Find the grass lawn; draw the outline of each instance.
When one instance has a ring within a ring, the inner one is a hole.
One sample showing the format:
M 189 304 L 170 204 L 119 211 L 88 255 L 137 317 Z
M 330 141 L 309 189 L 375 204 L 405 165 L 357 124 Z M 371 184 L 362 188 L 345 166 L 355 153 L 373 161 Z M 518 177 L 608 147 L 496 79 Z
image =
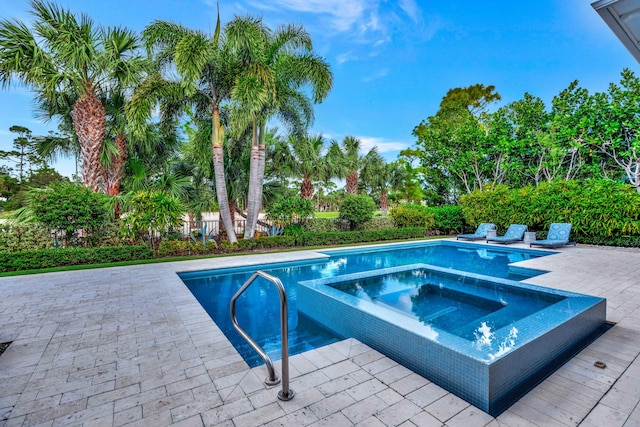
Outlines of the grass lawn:
M 336 218 L 339 216 L 339 212 L 315 212 L 315 217 L 318 218 Z
M 315 212 L 315 217 L 318 218 L 336 218 L 339 216 L 339 212 Z M 378 210 L 374 212 L 374 216 L 381 216 L 381 212 L 382 211 Z

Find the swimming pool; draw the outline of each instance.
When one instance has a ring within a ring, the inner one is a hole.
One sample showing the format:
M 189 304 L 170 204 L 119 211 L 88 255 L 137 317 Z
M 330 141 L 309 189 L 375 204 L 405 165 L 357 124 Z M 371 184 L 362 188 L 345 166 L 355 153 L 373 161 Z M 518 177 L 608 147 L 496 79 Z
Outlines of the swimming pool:
M 489 248 L 466 243 L 443 241 L 432 241 L 405 244 L 388 245 L 348 250 L 323 251 L 318 259 L 289 263 L 269 264 L 238 268 L 180 273 L 179 276 L 249 365 L 253 367 L 263 363 L 262 359 L 257 355 L 234 329 L 229 316 L 229 303 L 233 295 L 251 275 L 255 270 L 260 269 L 279 278 L 285 286 L 289 301 L 289 334 L 290 354 L 295 354 L 338 341 L 344 337 L 301 314 L 297 308 L 297 282 L 304 280 L 332 277 L 346 274 L 400 266 L 416 263 L 425 263 L 446 268 L 451 268 L 503 278 L 518 280 L 534 276 L 543 272 L 512 267 L 511 263 L 550 254 L 544 251 L 518 250 L 511 248 Z M 237 304 L 237 315 L 239 323 L 275 360 L 280 358 L 280 341 L 278 296 L 276 290 L 262 278 L 258 279 L 241 297 Z M 255 321 L 256 312 L 261 317 L 259 322 Z

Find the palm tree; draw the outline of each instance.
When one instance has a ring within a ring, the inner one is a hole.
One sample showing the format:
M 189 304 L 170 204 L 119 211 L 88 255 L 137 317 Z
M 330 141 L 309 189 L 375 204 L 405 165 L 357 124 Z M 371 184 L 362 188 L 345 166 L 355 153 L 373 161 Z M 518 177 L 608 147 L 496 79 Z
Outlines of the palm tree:
M 362 182 L 369 192 L 379 193 L 380 204 L 380 208 L 382 216 L 386 216 L 388 211 L 388 194 L 390 189 L 394 189 L 402 183 L 405 176 L 402 172 L 402 168 L 398 166 L 397 162 L 387 163 L 384 160 L 377 152 L 370 152 L 366 157 L 366 161 L 361 174 Z
M 221 34 L 219 14 L 213 36 L 167 21 L 155 21 L 143 31 L 143 37 L 149 50 L 154 51 L 158 68 L 158 72 L 151 75 L 140 85 L 127 109 L 127 114 L 134 126 L 134 133 L 140 133 L 151 116 L 152 109 L 157 104 L 161 104 L 161 121 L 164 127 L 174 126 L 177 122 L 177 118 L 188 107 L 192 107 L 199 115 L 207 114 L 211 123 L 210 142 L 212 154 L 218 209 L 230 243 L 234 243 L 237 239 L 233 228 L 225 179 L 223 146 L 224 138 L 224 130 L 221 124 L 220 111 L 221 103 L 229 98 L 240 64 L 231 57 L 224 43 L 231 42 Z M 168 73 L 177 72 L 181 78 L 179 82 L 164 78 L 162 73 L 165 69 Z
M 313 119 L 312 103 L 322 102 L 332 87 L 333 76 L 326 61 L 314 54 L 310 36 L 302 26 L 284 25 L 271 32 L 262 23 L 261 18 L 247 18 L 235 18 L 226 28 L 227 35 L 238 41 L 243 41 L 232 46 L 236 56 L 243 58 L 246 66 L 238 79 L 233 91 L 235 106 L 234 120 L 238 131 L 251 126 L 252 135 L 247 227 L 245 231 L 245 238 L 253 238 L 262 200 L 262 193 L 265 165 L 265 141 L 266 127 L 268 120 L 275 116 L 294 133 L 300 132 L 308 126 Z
M 102 176 L 100 157 L 106 133 L 106 110 L 98 97 L 110 88 L 104 83 L 116 81 L 126 83 L 130 77 L 129 66 L 143 59 L 136 54 L 137 46 L 135 35 L 127 29 L 97 27 L 88 15 L 83 14 L 78 18 L 69 11 L 41 0 L 32 0 L 30 4 L 35 21 L 32 32 L 23 22 L 16 20 L 4 20 L 0 22 L 0 80 L 5 86 L 15 81 L 34 89 L 42 99 L 46 99 L 54 108 L 58 103 L 58 94 L 71 92 L 75 98 L 71 115 L 73 126 L 79 142 L 82 159 L 82 182 L 94 191 L 98 190 Z M 132 40 L 125 44 L 123 49 L 122 39 Z M 58 111 L 65 109 L 53 108 Z
M 377 147 L 374 146 L 365 156 L 360 154 L 361 146 L 360 140 L 352 136 L 348 136 L 343 139 L 342 145 L 335 141 L 330 146 L 328 155 L 331 162 L 335 163 L 339 178 L 346 178 L 346 193 L 349 195 L 357 195 L 358 190 L 359 170 L 364 167 L 368 159 L 374 158 L 377 154 Z
M 288 139 L 291 152 L 290 165 L 290 170 L 292 175 L 302 177 L 302 181 L 300 187 L 300 196 L 305 199 L 311 200 L 313 196 L 313 177 L 318 181 L 325 181 L 332 178 L 330 171 L 324 157 L 325 151 L 325 140 L 321 134 L 311 136 L 307 135 L 303 136 L 299 136 L 291 135 Z

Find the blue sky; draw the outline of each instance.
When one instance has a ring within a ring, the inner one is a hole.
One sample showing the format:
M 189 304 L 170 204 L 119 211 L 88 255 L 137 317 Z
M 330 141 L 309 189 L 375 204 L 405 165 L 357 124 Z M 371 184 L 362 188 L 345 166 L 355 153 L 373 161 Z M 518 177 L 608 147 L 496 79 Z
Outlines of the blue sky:
M 495 85 L 502 98 L 496 107 L 521 99 L 525 91 L 540 97 L 549 105 L 552 98 L 576 79 L 591 92 L 605 91 L 610 82 L 617 82 L 624 67 L 640 73 L 639 66 L 593 9 L 590 0 L 483 1 L 351 0 L 256 0 L 228 1 L 220 0 L 220 10 L 223 24 L 236 15 L 259 15 L 272 29 L 282 23 L 302 23 L 311 34 L 316 52 L 328 60 L 334 75 L 334 87 L 326 100 L 316 107 L 316 119 L 312 129 L 338 141 L 348 134 L 360 138 L 366 148 L 377 145 L 380 152 L 389 160 L 394 160 L 400 150 L 413 145 L 412 129 L 421 121 L 436 112 L 440 101 L 448 89 L 476 84 Z M 216 0 L 122 0 L 100 1 L 63 0 L 57 3 L 76 12 L 87 12 L 96 22 L 106 25 L 124 25 L 139 32 L 153 20 L 171 20 L 193 28 L 212 32 L 215 26 Z M 42 124 L 34 115 L 31 92 L 27 89 L 15 85 L 0 92 L 0 149 L 9 150 L 15 135 L 7 131 L 11 125 L 27 126 L 37 134 L 45 134 L 54 124 Z M 30 23 L 27 0 L 0 0 L 0 16 L 17 18 Z M 72 161 L 60 161 L 55 166 L 62 174 L 73 173 Z

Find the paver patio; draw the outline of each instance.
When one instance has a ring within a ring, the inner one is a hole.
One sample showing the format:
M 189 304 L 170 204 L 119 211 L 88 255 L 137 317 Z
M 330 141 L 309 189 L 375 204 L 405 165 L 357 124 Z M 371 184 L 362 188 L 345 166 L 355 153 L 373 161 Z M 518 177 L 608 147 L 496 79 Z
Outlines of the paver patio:
M 250 369 L 177 276 L 176 272 L 291 260 L 319 256 L 311 251 L 269 254 L 35 275 L 0 279 L 0 342 L 14 341 L 0 359 L 0 426 L 34 425 L 141 426 L 352 426 L 589 426 L 640 426 L 640 252 L 582 247 L 558 249 L 558 254 L 516 264 L 550 272 L 529 280 L 535 284 L 607 297 L 607 319 L 617 324 L 496 419 L 368 347 L 352 339 L 291 357 L 291 387 L 297 393 L 294 399 L 285 403 L 276 398 L 278 388 L 266 388 L 262 381 L 266 375 L 265 367 Z M 592 366 L 597 359 L 606 363 L 605 370 Z

